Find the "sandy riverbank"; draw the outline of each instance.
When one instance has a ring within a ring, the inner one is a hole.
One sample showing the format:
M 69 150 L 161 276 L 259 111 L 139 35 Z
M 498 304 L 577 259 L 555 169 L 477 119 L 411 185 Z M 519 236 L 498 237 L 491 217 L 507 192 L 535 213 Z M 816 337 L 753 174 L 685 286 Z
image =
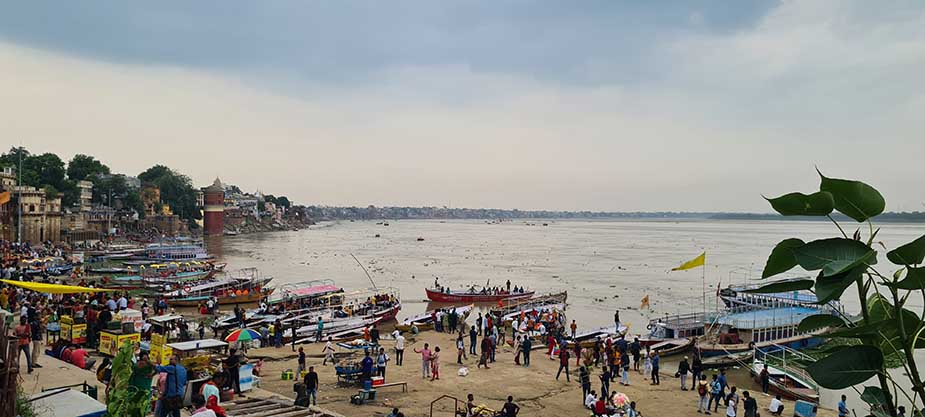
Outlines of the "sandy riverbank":
M 559 362 L 543 355 L 544 351 L 534 351 L 530 368 L 513 365 L 513 349 L 507 347 L 499 352 L 491 369 L 476 369 L 477 359 L 470 356 L 462 365 L 456 365 L 455 337 L 430 331 L 407 341 L 403 367 L 389 363 L 387 370 L 387 382 L 407 381 L 409 390 L 404 394 L 399 386 L 379 390 L 377 401 L 361 406 L 351 405 L 348 398 L 357 392 L 358 387 L 342 388 L 336 386 L 336 376 L 333 366 L 321 366 L 321 344 L 303 345 L 308 355 L 308 365 L 315 365 L 320 379 L 319 405 L 349 416 L 384 416 L 392 409 L 382 403 L 387 400 L 410 417 L 428 416 L 432 401 L 444 394 L 464 400 L 467 394 L 472 392 L 477 402 L 494 409 L 499 409 L 509 394 L 522 409 L 520 416 L 584 416 L 589 414 L 582 406 L 581 390 L 574 367 L 571 382 L 566 382 L 564 374 L 559 381 L 554 380 Z M 612 382 L 611 389 L 626 393 L 644 415 L 654 417 L 690 416 L 696 413 L 697 395 L 694 391 L 680 391 L 678 379 L 665 374 L 661 386 L 652 386 L 635 372 L 631 377 L 631 385 L 626 387 Z M 291 397 L 293 381 L 282 381 L 280 375 L 286 369 L 297 370 L 295 355 L 287 345 L 281 349 L 267 348 L 250 350 L 248 356 L 252 358 L 266 357 L 261 388 Z M 441 347 L 441 379 L 436 381 L 422 380 L 420 355 L 415 355 L 411 349 L 422 347 L 425 342 Z M 436 405 L 434 415 L 451 415 L 453 400 L 443 400 Z M 758 394 L 757 398 L 760 410 L 766 410 L 771 398 Z M 465 377 L 458 376 L 457 371 L 462 366 L 469 367 L 470 373 Z M 390 356 L 394 356 L 392 340 L 383 342 Z M 819 410 L 819 417 L 831 417 L 836 414 L 830 410 Z M 592 377 L 593 389 L 600 390 L 596 372 Z M 793 403 L 786 400 L 786 410 L 793 410 Z M 753 387 L 745 387 L 748 391 L 755 392 Z M 363 351 L 357 351 L 357 358 L 361 357 Z

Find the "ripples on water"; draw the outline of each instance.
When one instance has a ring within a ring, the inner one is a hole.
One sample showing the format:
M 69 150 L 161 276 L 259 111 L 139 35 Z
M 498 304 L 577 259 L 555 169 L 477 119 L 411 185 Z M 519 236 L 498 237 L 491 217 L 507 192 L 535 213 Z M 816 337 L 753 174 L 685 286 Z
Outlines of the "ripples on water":
M 643 332 L 647 320 L 661 315 L 696 311 L 703 308 L 702 272 L 706 274 L 708 308 L 713 308 L 716 286 L 758 278 L 767 256 L 778 241 L 794 236 L 807 240 L 836 236 L 834 226 L 824 222 L 756 221 L 558 221 L 540 222 L 518 220 L 494 224 L 478 221 L 390 220 L 388 227 L 373 221 L 327 223 L 296 232 L 276 232 L 217 238 L 208 242 L 209 250 L 229 264 L 228 268 L 258 267 L 263 275 L 273 276 L 276 284 L 328 278 L 348 290 L 369 287 L 369 280 L 350 255 L 355 254 L 379 285 L 400 288 L 404 306 L 400 318 L 427 310 L 423 288 L 439 277 L 442 284 L 457 288 L 469 285 L 502 285 L 507 281 L 543 292 L 569 291 L 568 317 L 576 320 L 582 329 L 612 324 L 613 309 L 621 309 L 621 319 L 630 323 L 633 334 Z M 924 225 L 886 224 L 878 236 L 890 249 L 925 234 Z M 675 272 L 668 270 L 706 250 L 707 269 Z M 640 299 L 649 294 L 652 311 L 639 311 Z M 847 306 L 854 306 L 855 294 L 845 295 Z

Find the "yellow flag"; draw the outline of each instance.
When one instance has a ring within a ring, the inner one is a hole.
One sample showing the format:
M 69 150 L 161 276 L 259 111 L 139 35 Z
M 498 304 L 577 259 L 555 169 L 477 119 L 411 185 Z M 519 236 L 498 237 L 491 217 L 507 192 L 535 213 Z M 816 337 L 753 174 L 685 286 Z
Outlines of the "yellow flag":
M 705 262 L 705 251 L 697 257 L 691 260 L 684 263 L 677 267 L 672 269 L 671 271 L 687 270 L 702 266 L 704 266 Z

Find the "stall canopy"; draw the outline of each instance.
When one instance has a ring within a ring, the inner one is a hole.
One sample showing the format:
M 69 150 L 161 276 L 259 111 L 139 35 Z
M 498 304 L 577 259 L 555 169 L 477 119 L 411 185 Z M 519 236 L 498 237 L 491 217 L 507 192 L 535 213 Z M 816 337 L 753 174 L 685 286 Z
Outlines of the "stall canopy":
M 37 292 L 45 293 L 60 294 L 86 293 L 91 292 L 111 292 L 116 290 L 112 289 L 92 288 L 77 286 L 41 283 L 20 281 L 0 279 L 0 282 L 20 287 Z

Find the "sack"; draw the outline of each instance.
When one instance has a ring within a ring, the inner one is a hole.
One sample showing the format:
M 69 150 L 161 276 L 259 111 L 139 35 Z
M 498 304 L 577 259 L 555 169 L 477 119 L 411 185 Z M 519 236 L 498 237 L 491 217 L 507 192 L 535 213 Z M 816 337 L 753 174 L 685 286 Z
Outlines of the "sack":
M 469 373 L 468 368 L 464 367 L 463 367 L 458 370 L 458 376 L 463 377 L 467 376 Z

